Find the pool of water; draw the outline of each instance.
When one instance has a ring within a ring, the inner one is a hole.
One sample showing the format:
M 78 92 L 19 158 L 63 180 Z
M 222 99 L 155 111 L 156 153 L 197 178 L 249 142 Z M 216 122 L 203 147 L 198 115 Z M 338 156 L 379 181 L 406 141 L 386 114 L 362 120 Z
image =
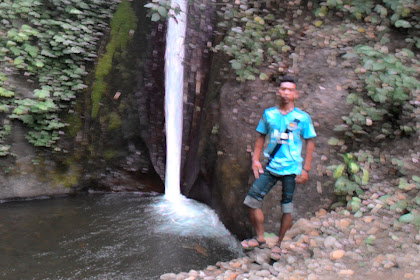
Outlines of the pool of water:
M 61 198 L 4 203 L 0 204 L 0 279 L 159 279 L 160 275 L 169 272 L 177 273 L 194 269 L 199 270 L 218 261 L 226 261 L 241 256 L 241 250 L 238 242 L 226 229 L 211 209 L 200 203 L 186 199 L 175 202 L 168 201 L 162 196 L 138 193 L 118 194 L 89 194 Z

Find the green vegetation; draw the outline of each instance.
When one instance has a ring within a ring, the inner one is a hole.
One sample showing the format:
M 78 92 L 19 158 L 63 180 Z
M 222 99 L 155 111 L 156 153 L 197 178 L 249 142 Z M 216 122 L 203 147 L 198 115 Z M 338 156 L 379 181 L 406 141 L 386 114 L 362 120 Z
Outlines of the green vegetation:
M 276 63 L 283 60 L 281 55 L 291 50 L 291 47 L 286 44 L 285 40 L 287 36 L 287 32 L 284 26 L 284 20 L 267 11 L 261 11 L 254 9 L 247 9 L 243 8 L 235 9 L 231 9 L 227 7 L 219 11 L 219 15 L 223 20 L 219 23 L 219 27 L 229 29 L 222 42 L 214 47 L 214 51 L 223 51 L 231 58 L 230 63 L 236 74 L 239 81 L 254 80 L 258 77 L 263 80 L 267 79 L 268 75 L 260 70 L 262 66 L 269 67 L 273 63 L 272 67 L 275 67 Z
M 95 80 L 93 85 L 91 94 L 92 106 L 91 116 L 96 119 L 99 109 L 99 105 L 102 95 L 107 90 L 107 84 L 104 80 L 111 70 L 112 64 L 112 59 L 117 51 L 124 49 L 130 37 L 130 31 L 136 29 L 136 18 L 133 10 L 129 2 L 124 1 L 119 4 L 111 21 L 111 31 L 109 43 L 107 44 L 105 53 L 98 61 L 95 71 Z
M 283 16 L 279 14 L 284 10 L 270 9 L 246 5 L 237 5 L 226 3 L 227 4 L 218 11 L 219 21 L 218 26 L 221 31 L 225 33 L 221 41 L 212 50 L 216 52 L 221 51 L 227 54 L 231 58 L 229 61 L 232 68 L 236 74 L 238 81 L 253 80 L 257 78 L 263 80 L 267 80 L 270 74 L 265 70 L 261 70 L 266 68 L 277 69 L 284 59 L 283 56 L 291 51 L 291 47 L 287 43 L 287 35 L 294 32 L 285 27 Z
M 349 153 L 345 154 L 341 154 L 344 162 L 336 166 L 329 166 L 334 170 L 333 174 L 333 178 L 336 179 L 334 186 L 334 192 L 339 196 L 356 195 L 358 196 L 363 194 L 362 186 L 368 185 L 369 177 L 369 173 L 367 169 L 361 166 L 361 163 L 368 162 L 373 162 L 373 159 L 368 152 L 359 152 L 359 156 Z
M 6 71 L 0 72 L 0 121 L 2 125 L 0 132 L 0 156 L 8 155 L 9 148 L 4 142 L 11 130 L 10 119 L 16 119 L 21 121 L 30 129 L 26 137 L 34 146 L 52 147 L 57 151 L 61 150 L 56 144 L 66 125 L 60 118 L 60 114 L 66 110 L 73 102 L 79 92 L 86 87 L 83 82 L 83 76 L 87 74 L 85 69 L 87 64 L 95 59 L 97 50 L 97 44 L 107 26 L 107 21 L 111 17 L 115 2 L 106 0 L 89 0 L 85 1 L 67 0 L 5 0 L 0 3 L 0 19 L 2 23 L 0 30 L 0 63 Z M 35 86 L 31 96 L 18 92 L 15 79 L 17 78 L 26 80 Z
M 348 116 L 342 117 L 346 124 L 336 127 L 336 130 L 346 130 L 346 135 L 353 137 L 362 134 L 369 135 L 377 140 L 384 139 L 385 137 L 406 134 L 411 134 L 417 130 L 416 110 L 416 106 L 414 102 L 419 96 L 420 90 L 420 85 L 418 72 L 410 63 L 420 67 L 420 61 L 416 60 L 413 52 L 407 49 L 403 49 L 394 54 L 388 52 L 388 48 L 372 47 L 364 45 L 355 47 L 355 53 L 360 60 L 362 66 L 355 70 L 363 84 L 363 90 L 351 93 L 347 98 L 347 102 L 354 105 L 352 112 Z M 351 57 L 355 54 L 347 54 L 347 57 Z
M 363 20 L 368 23 L 375 24 L 391 25 L 397 28 L 407 29 L 406 30 L 409 36 L 406 41 L 415 44 L 417 48 L 420 48 L 420 3 L 415 0 L 351 0 L 329 0 L 325 1 L 322 1 L 319 8 L 315 10 L 315 15 L 321 17 L 327 16 L 329 9 L 334 9 L 346 14 L 348 14 L 358 20 Z
M 152 0 L 151 2 L 145 5 L 145 7 L 149 9 L 147 16 L 151 18 L 151 21 L 164 21 L 168 19 L 170 17 L 174 17 L 180 13 L 180 9 L 179 6 L 172 6 L 170 0 Z
M 121 117 L 116 112 L 112 112 L 109 114 L 109 118 L 108 131 L 111 131 L 116 129 L 120 127 L 121 125 Z

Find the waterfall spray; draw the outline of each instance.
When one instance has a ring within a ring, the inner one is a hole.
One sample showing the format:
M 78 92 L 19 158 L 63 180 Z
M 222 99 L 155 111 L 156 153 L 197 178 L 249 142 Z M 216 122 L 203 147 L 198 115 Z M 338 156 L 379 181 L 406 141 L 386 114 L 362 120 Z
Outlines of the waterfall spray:
M 184 59 L 184 42 L 186 31 L 186 24 L 187 4 L 186 0 L 172 0 L 171 6 L 174 8 L 178 6 L 181 12 L 176 15 L 176 21 L 173 17 L 169 17 L 168 24 L 165 59 L 165 117 L 166 123 L 165 127 L 166 131 L 166 160 L 165 183 L 165 197 L 168 199 L 176 199 L 180 197 L 180 170 L 181 158 L 182 136 L 183 114 L 183 77 L 184 69 L 182 64 Z

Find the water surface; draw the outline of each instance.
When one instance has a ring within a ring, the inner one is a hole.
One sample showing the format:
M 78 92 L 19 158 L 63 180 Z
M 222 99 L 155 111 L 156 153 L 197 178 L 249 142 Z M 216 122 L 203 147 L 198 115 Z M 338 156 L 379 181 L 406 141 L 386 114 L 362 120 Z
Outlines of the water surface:
M 241 251 L 236 239 L 232 237 L 220 222 L 214 212 L 206 206 L 191 200 L 186 200 L 180 204 L 172 204 L 158 195 L 132 194 L 109 194 L 81 195 L 63 198 L 4 203 L 0 205 L 0 279 L 158 279 L 161 274 L 168 272 L 177 272 L 203 269 L 208 265 L 238 257 Z

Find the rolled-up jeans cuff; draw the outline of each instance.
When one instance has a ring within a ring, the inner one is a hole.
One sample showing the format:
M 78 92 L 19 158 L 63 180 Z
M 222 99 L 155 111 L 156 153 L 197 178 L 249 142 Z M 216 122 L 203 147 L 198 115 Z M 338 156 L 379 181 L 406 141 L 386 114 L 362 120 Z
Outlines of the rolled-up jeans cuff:
M 292 202 L 288 202 L 290 203 L 281 204 L 283 214 L 284 213 L 292 213 L 293 211 L 293 204 Z
M 247 195 L 243 203 L 249 207 L 253 209 L 261 209 L 262 207 L 262 200 L 260 201 L 248 195 Z

